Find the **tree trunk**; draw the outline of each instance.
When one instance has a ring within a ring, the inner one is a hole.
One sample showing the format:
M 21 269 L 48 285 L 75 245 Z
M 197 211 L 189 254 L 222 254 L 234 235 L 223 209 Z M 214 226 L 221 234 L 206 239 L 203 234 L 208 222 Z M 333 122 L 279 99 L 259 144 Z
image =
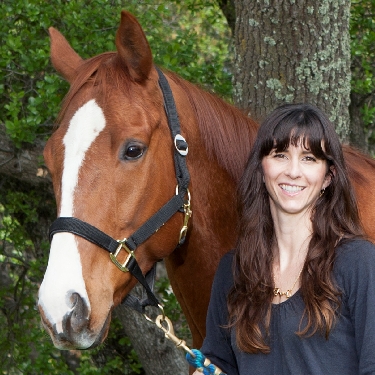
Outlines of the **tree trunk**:
M 121 305 L 116 308 L 114 312 L 119 320 L 120 320 L 126 335 L 130 340 L 138 356 L 146 375 L 187 375 L 189 367 L 182 350 L 177 348 L 154 323 L 147 321 L 143 315 L 125 306 Z
M 350 0 L 326 0 L 318 2 L 314 0 L 261 0 L 257 1 L 247 0 L 235 0 L 237 19 L 235 33 L 236 57 L 234 75 L 236 105 L 248 112 L 250 116 L 258 121 L 262 121 L 269 112 L 281 104 L 292 102 L 308 102 L 316 105 L 326 112 L 334 123 L 342 140 L 347 140 L 349 131 L 350 71 L 349 21 L 350 13 Z
M 46 189 L 49 193 L 53 193 L 50 176 L 48 173 L 47 169 L 44 165 L 42 156 L 45 142 L 38 140 L 32 145 L 27 143 L 22 149 L 16 149 L 6 133 L 5 125 L 0 122 L 0 175 L 3 175 L 2 179 L 8 176 L 35 186 L 43 185 L 42 189 Z

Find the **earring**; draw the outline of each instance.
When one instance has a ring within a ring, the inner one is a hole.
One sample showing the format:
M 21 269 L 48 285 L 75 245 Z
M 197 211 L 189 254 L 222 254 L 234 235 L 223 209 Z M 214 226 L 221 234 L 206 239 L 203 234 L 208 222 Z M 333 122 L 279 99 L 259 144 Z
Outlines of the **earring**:
M 322 197 L 324 195 L 325 189 L 324 187 L 320 192 L 319 198 L 320 197 Z

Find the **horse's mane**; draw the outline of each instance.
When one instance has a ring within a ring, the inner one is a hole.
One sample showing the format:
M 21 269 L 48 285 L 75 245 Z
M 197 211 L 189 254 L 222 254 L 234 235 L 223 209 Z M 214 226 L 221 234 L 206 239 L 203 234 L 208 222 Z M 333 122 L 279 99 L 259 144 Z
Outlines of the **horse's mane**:
M 195 113 L 201 134 L 209 155 L 216 158 L 217 162 L 231 174 L 236 180 L 240 178 L 258 129 L 258 125 L 238 109 L 214 95 L 183 79 L 176 74 L 168 72 L 169 77 L 184 90 Z M 89 82 L 105 93 L 107 89 L 107 81 L 110 77 L 111 84 L 130 94 L 132 85 L 130 76 L 116 57 L 117 52 L 107 52 L 83 61 L 72 84 L 64 100 L 57 120 L 61 120 L 68 106 L 77 92 L 84 85 Z
M 215 157 L 219 164 L 223 167 L 238 181 L 243 172 L 250 151 L 256 136 L 259 125 L 248 117 L 238 109 L 216 96 L 183 79 L 174 73 L 169 72 L 168 75 L 173 81 L 183 89 L 189 100 L 191 107 L 194 109 L 204 143 L 208 152 L 211 157 Z
M 372 179 L 375 183 L 375 159 L 354 148 L 344 144 L 343 148 L 344 154 L 349 176 L 351 180 L 363 185 L 370 183 Z M 369 173 L 366 171 L 368 167 L 373 170 L 373 173 Z

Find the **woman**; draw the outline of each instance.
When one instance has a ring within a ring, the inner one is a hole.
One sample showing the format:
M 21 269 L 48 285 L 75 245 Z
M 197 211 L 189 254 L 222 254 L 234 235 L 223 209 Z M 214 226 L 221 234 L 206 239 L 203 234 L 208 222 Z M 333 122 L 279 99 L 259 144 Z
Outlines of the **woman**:
M 202 351 L 211 361 L 229 375 L 285 374 L 292 375 L 375 374 L 375 246 L 364 240 L 353 191 L 349 181 L 339 140 L 330 121 L 319 109 L 310 104 L 279 106 L 262 124 L 239 187 L 240 231 L 236 249 L 223 257 L 215 277 L 207 319 L 207 332 Z

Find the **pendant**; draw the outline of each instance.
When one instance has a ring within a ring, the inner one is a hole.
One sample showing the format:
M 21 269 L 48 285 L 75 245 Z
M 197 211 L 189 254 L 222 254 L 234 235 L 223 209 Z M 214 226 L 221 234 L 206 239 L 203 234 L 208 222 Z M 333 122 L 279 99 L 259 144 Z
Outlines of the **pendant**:
M 292 290 L 290 289 L 289 288 L 286 292 L 282 292 L 280 289 L 280 288 L 275 287 L 273 291 L 274 296 L 278 296 L 282 297 L 284 294 L 287 299 L 291 297 L 292 293 Z

